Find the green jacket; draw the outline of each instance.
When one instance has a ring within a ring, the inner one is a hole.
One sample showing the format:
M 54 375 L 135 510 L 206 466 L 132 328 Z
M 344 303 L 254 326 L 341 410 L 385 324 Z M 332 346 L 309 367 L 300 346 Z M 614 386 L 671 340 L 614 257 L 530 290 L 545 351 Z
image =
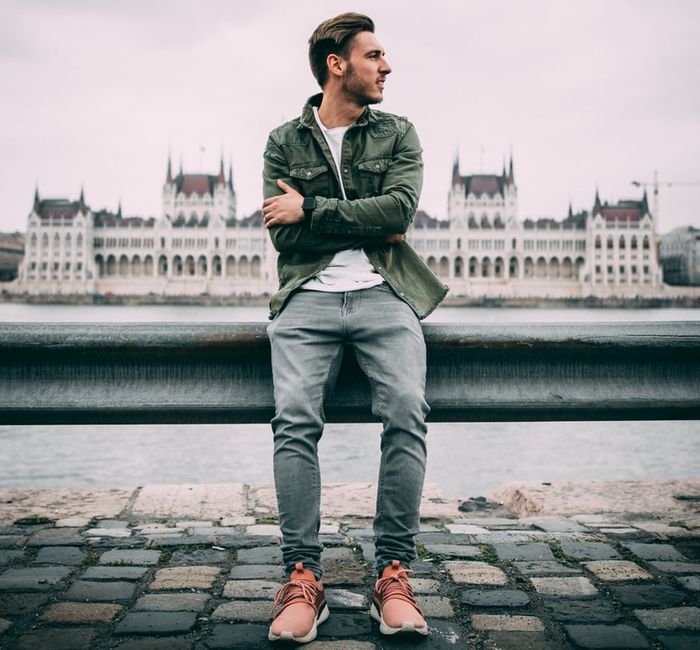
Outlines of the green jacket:
M 425 318 L 441 302 L 448 290 L 407 243 L 389 244 L 384 241 L 387 235 L 406 232 L 415 214 L 422 185 L 422 151 L 415 128 L 406 118 L 368 108 L 345 134 L 342 151 L 341 172 L 347 199 L 342 199 L 337 172 L 331 153 L 313 115 L 312 106 L 319 106 L 323 95 L 317 94 L 307 102 L 300 117 L 282 125 L 270 133 L 264 153 L 263 192 L 265 198 L 283 193 L 275 183 L 280 178 L 305 196 L 316 196 L 316 206 L 311 216 L 298 223 L 273 227 L 268 229 L 274 246 L 279 253 L 277 266 L 280 288 L 270 301 L 271 319 L 281 310 L 292 293 L 324 268 L 338 251 L 361 247 L 375 268 L 397 295 L 410 305 L 419 318 Z

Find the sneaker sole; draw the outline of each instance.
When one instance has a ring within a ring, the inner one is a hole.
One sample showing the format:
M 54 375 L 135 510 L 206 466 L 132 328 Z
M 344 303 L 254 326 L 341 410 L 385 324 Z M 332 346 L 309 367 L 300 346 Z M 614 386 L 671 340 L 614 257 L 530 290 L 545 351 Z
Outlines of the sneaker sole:
M 413 623 L 407 622 L 403 623 L 401 627 L 395 628 L 388 626 L 384 621 L 379 611 L 373 602 L 370 609 L 370 616 L 379 623 L 380 634 L 389 636 L 397 634 L 418 634 L 424 636 L 428 635 L 428 630 L 427 621 L 425 627 L 417 628 Z
M 317 635 L 317 626 L 321 624 L 327 620 L 329 616 L 329 610 L 327 604 L 324 605 L 316 619 L 310 631 L 302 637 L 294 637 L 290 632 L 282 632 L 282 634 L 278 635 L 273 634 L 271 629 L 268 634 L 268 640 L 273 641 L 291 641 L 303 644 L 313 641 Z

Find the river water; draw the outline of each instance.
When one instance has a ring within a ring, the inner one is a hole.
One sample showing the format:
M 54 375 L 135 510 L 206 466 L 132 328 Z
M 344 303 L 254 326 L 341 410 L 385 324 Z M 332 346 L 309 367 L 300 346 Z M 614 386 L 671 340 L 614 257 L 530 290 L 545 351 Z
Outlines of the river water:
M 446 494 L 461 497 L 489 495 L 500 485 L 511 480 L 611 480 L 700 478 L 700 421 L 640 422 L 440 423 L 430 424 L 427 481 L 439 484 Z M 96 487 L 129 486 L 158 483 L 272 482 L 272 445 L 269 425 L 3 426 L 0 422 L 0 487 Z M 27 305 L 0 303 L 0 322 L 226 322 L 267 320 L 265 307 Z M 528 322 L 607 322 L 700 320 L 700 309 L 542 309 L 441 307 L 427 319 L 432 322 L 507 323 Z M 379 427 L 371 424 L 347 425 L 328 425 L 319 447 L 324 482 L 376 481 L 378 466 Z

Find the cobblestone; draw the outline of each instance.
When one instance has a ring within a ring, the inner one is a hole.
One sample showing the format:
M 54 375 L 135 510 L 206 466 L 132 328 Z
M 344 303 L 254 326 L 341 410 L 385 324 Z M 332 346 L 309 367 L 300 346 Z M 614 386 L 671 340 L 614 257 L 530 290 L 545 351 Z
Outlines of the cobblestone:
M 69 588 L 64 597 L 70 600 L 79 601 L 109 602 L 116 601 L 125 601 L 131 599 L 134 594 L 135 589 L 135 585 L 130 582 L 119 581 L 111 582 L 97 582 L 78 580 Z
M 582 569 L 577 566 L 570 565 L 555 561 L 535 561 L 529 562 L 523 561 L 513 563 L 516 569 L 524 575 L 558 575 L 562 574 L 566 575 L 582 573 Z
M 653 561 L 649 564 L 658 570 L 665 573 L 692 574 L 700 573 L 700 563 L 665 561 Z
M 567 625 L 565 629 L 570 639 L 578 646 L 589 649 L 606 648 L 628 648 L 633 649 L 650 647 L 643 635 L 636 629 L 628 625 Z
M 622 560 L 603 560 L 601 561 L 593 561 L 585 563 L 586 568 L 590 571 L 600 580 L 608 582 L 618 582 L 636 580 L 654 580 L 653 576 L 634 562 Z
M 588 578 L 584 577 L 540 577 L 531 579 L 532 583 L 538 593 L 545 595 L 557 596 L 567 598 L 577 598 L 598 595 L 598 591 Z
M 621 544 L 642 560 L 676 561 L 681 562 L 688 560 L 679 551 L 669 544 L 657 544 L 643 543 L 627 542 Z
M 240 599 L 271 599 L 274 595 L 279 586 L 279 583 L 270 581 L 258 580 L 233 580 L 226 583 L 224 587 L 223 598 Z
M 75 566 L 83 562 L 86 556 L 85 551 L 78 547 L 64 547 L 59 546 L 53 547 L 40 548 L 35 559 L 32 564 L 42 564 L 65 565 Z
M 96 635 L 97 631 L 93 629 L 58 629 L 47 629 L 34 632 L 21 636 L 14 645 L 13 650 L 89 650 Z
M 601 599 L 585 600 L 555 599 L 544 599 L 544 605 L 550 612 L 552 617 L 557 621 L 570 622 L 592 622 L 609 623 L 617 621 L 623 617 L 622 613 L 617 610 L 611 603 Z
M 206 648 L 230 650 L 234 648 L 239 648 L 247 650 L 270 650 L 270 643 L 267 639 L 268 629 L 268 625 L 244 623 L 234 624 L 227 624 L 223 623 L 215 625 L 210 636 L 206 639 L 205 644 Z M 306 648 L 312 648 L 309 644 Z
M 656 630 L 674 630 L 678 629 L 689 630 L 700 630 L 700 608 L 696 607 L 677 607 L 673 608 L 650 610 L 635 610 L 634 613 L 641 622 L 648 628 Z
M 506 574 L 499 568 L 484 562 L 456 561 L 446 561 L 444 566 L 456 584 L 475 584 L 504 585 L 508 582 Z
M 91 566 L 86 569 L 81 578 L 85 580 L 100 580 L 117 581 L 124 580 L 133 581 L 141 579 L 148 571 L 148 567 L 132 566 Z
M 348 589 L 329 588 L 324 591 L 329 607 L 333 609 L 351 609 L 364 610 L 368 609 L 370 604 L 368 592 L 359 593 Z
M 422 521 L 419 539 L 427 555 L 413 563 L 410 579 L 431 631 L 430 637 L 405 641 L 381 636 L 366 612 L 376 575 L 366 560 L 373 560 L 375 549 L 370 519 L 326 520 L 323 525 L 325 583 L 331 618 L 319 628 L 319 637 L 308 650 L 453 650 L 458 647 L 480 650 L 555 650 L 606 647 L 700 648 L 698 592 L 700 585 L 700 536 L 687 529 L 684 537 L 672 529 L 690 525 L 687 517 L 674 514 L 650 521 L 654 530 L 642 530 L 641 520 L 614 514 L 512 518 L 500 516 L 494 518 L 482 516 Z M 220 520 L 216 513 L 194 509 L 186 521 L 167 514 L 92 520 L 66 517 L 60 526 L 51 523 L 23 528 L 7 524 L 0 531 L 0 627 L 10 625 L 2 634 L 0 645 L 10 648 L 93 648 L 97 650 L 205 650 L 209 648 L 266 649 L 271 599 L 284 578 L 277 526 L 243 515 Z M 251 509 L 262 517 L 275 512 Z
M 682 591 L 666 585 L 654 584 L 648 584 L 646 585 L 632 585 L 614 586 L 610 587 L 611 593 L 622 603 L 629 606 L 642 606 L 647 607 L 672 606 L 681 603 L 687 595 Z
M 572 542 L 562 541 L 560 546 L 564 554 L 570 557 L 580 560 L 584 559 L 591 560 L 603 560 L 620 559 L 620 555 L 614 548 L 607 544 L 602 542 Z
M 109 623 L 121 612 L 122 606 L 109 603 L 87 603 L 67 602 L 53 605 L 41 615 L 40 620 L 45 622 L 56 623 L 84 624 L 89 623 Z
M 157 635 L 186 632 L 193 628 L 196 622 L 196 614 L 189 612 L 129 612 L 117 625 L 115 633 L 119 635 L 135 634 L 144 635 Z
M 186 589 L 209 589 L 222 569 L 217 567 L 201 566 L 187 566 L 185 567 L 174 567 L 161 569 L 157 571 L 153 582 L 148 586 L 151 591 L 163 590 Z
M 8 565 L 16 561 L 21 560 L 24 556 L 24 552 L 20 550 L 0 550 L 0 567 Z
M 525 606 L 530 603 L 530 598 L 526 592 L 518 590 L 497 590 L 476 589 L 472 590 L 466 590 L 461 593 L 461 603 L 479 607 L 520 607 Z
M 200 612 L 204 610 L 210 599 L 209 594 L 197 593 L 180 593 L 176 594 L 148 594 L 140 597 L 136 602 L 133 608 L 136 611 L 189 611 Z
M 687 577 L 677 577 L 676 580 L 682 587 L 690 591 L 696 592 L 700 591 L 700 576 L 689 576 Z
M 491 630 L 516 632 L 521 631 L 544 631 L 544 625 L 540 619 L 534 616 L 507 615 L 475 614 L 471 616 L 472 627 L 477 630 Z
M 246 565 L 233 566 L 229 574 L 229 578 L 240 580 L 259 579 L 263 579 L 280 581 L 284 579 L 284 567 L 277 565 L 259 565 L 252 564 Z
M 454 615 L 454 611 L 449 599 L 447 597 L 431 595 L 422 595 L 417 598 L 417 600 L 426 617 L 443 618 L 452 618 Z
M 5 591 L 47 591 L 58 585 L 69 577 L 72 571 L 69 567 L 52 567 L 48 566 L 46 567 L 16 568 L 6 570 L 4 573 L 0 574 L 0 592 Z
M 118 565 L 133 565 L 152 566 L 158 564 L 161 555 L 161 551 L 149 550 L 111 550 L 102 554 L 99 560 L 99 564 Z
M 481 550 L 478 546 L 462 545 L 438 544 L 426 544 L 425 548 L 427 552 L 433 555 L 452 557 L 460 557 L 464 558 L 471 557 L 479 557 L 481 554 Z
M 528 544 L 504 543 L 496 543 L 492 544 L 499 558 L 503 560 L 532 561 L 553 561 L 555 559 L 548 545 L 540 542 L 526 543 Z
M 269 601 L 249 601 L 238 600 L 234 601 L 226 602 L 217 607 L 212 614 L 212 620 L 217 621 L 269 622 L 271 609 Z

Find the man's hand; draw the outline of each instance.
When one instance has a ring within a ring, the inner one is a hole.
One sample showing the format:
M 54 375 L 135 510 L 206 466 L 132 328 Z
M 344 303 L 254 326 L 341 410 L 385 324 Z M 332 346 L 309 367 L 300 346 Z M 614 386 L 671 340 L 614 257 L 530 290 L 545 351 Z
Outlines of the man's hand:
M 284 194 L 275 196 L 264 200 L 262 207 L 265 228 L 270 228 L 271 226 L 298 223 L 304 219 L 304 213 L 302 209 L 303 196 L 298 192 L 282 180 L 277 180 L 277 186 L 285 192 Z
M 394 234 L 390 234 L 385 237 L 385 243 L 394 244 L 402 243 L 405 239 L 405 235 L 398 233 Z

